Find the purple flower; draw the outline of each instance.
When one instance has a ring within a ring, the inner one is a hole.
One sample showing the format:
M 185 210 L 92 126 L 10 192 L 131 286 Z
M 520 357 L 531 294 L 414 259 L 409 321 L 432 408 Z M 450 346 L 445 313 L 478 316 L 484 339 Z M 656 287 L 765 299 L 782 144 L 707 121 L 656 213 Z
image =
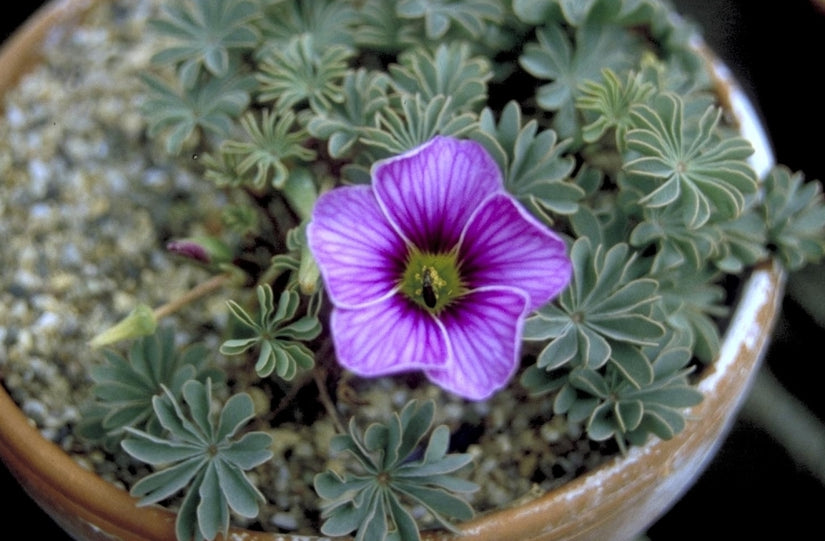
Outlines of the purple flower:
M 350 186 L 333 189 L 318 198 L 306 235 L 333 304 L 330 325 L 339 363 L 361 376 L 375 376 L 422 369 L 431 381 L 460 396 L 480 401 L 505 385 L 518 367 L 523 323 L 528 314 L 551 300 L 568 284 L 572 268 L 563 241 L 524 210 L 504 189 L 500 169 L 479 143 L 440 136 L 404 154 L 378 163 L 372 169 L 373 186 Z

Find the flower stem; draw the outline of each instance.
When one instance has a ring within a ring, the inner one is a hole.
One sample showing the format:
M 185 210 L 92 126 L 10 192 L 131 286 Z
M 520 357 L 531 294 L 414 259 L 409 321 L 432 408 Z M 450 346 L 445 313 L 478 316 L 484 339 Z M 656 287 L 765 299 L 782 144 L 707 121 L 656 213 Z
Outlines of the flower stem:
M 174 313 L 183 307 L 219 289 L 229 282 L 233 277 L 232 273 L 226 272 L 215 276 L 206 281 L 199 284 L 177 298 L 172 300 L 167 303 L 156 308 L 154 311 L 155 318 L 158 320 Z
M 340 420 L 337 411 L 327 390 L 325 381 L 326 371 L 320 368 L 312 370 L 316 385 L 319 390 L 319 399 L 324 406 L 327 412 L 339 433 L 346 433 L 344 426 Z

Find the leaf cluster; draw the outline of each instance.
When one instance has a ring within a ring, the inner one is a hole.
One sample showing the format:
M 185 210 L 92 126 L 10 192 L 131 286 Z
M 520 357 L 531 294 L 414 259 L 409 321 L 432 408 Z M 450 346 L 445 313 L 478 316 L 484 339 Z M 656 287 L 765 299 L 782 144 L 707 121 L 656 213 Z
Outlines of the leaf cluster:
M 273 291 L 269 283 L 257 287 L 256 293 L 259 307 L 257 317 L 253 316 L 235 301 L 226 301 L 231 313 L 249 336 L 234 338 L 224 341 L 220 348 L 221 353 L 228 355 L 239 355 L 254 347 L 258 349 L 258 358 L 254 368 L 259 377 L 267 377 L 274 372 L 281 378 L 288 380 L 293 379 L 299 369 L 307 370 L 314 366 L 314 354 L 304 342 L 317 338 L 322 328 L 316 315 L 305 315 L 293 321 L 300 305 L 300 296 L 293 290 L 283 290 L 276 306 Z
M 76 429 L 78 434 L 90 441 L 101 441 L 110 449 L 119 442 L 126 427 L 138 428 L 152 434 L 159 434 L 161 430 L 160 422 L 155 415 L 152 403 L 155 397 L 168 394 L 176 398 L 180 398 L 185 382 L 190 380 L 222 382 L 223 373 L 208 365 L 209 353 L 204 344 L 194 344 L 181 351 L 176 349 L 173 329 L 164 326 L 154 334 L 135 340 L 130 347 L 127 358 L 114 350 L 104 350 L 104 363 L 91 369 L 91 377 L 94 383 L 92 393 L 95 399 L 86 406 L 81 423 Z
M 176 536 L 179 541 L 188 541 L 194 538 L 211 540 L 222 534 L 226 539 L 230 518 L 230 509 L 242 516 L 251 518 L 257 516 L 263 496 L 244 472 L 270 459 L 272 438 L 265 432 L 248 432 L 236 438 L 245 424 L 252 418 L 254 413 L 252 399 L 244 393 L 234 395 L 227 400 L 216 419 L 211 413 L 213 404 L 210 384 L 189 379 L 183 386 L 180 400 L 165 389 L 165 396 L 156 396 L 152 402 L 155 414 L 166 433 L 160 436 L 128 427 L 128 437 L 122 441 L 122 448 L 136 459 L 162 468 L 138 481 L 129 492 L 140 499 L 139 505 L 147 505 L 167 499 L 185 489 L 185 494 L 176 518 Z
M 538 352 L 536 363 L 523 373 L 522 382 L 532 394 L 555 393 L 553 408 L 555 413 L 567 415 L 571 422 L 586 422 L 588 437 L 598 441 L 613 437 L 623 449 L 627 441 L 642 444 L 650 433 L 668 440 L 685 426 L 682 408 L 698 404 L 702 395 L 688 386 L 687 375 L 691 370 L 688 365 L 692 359 L 692 344 L 685 345 L 682 335 L 660 322 L 663 308 L 658 282 L 645 273 L 644 263 L 626 244 L 618 244 L 605 251 L 602 245 L 593 247 L 587 238 L 579 238 L 571 248 L 574 274 L 570 287 L 564 291 L 556 303 L 545 306 L 527 320 L 523 338 L 528 341 L 550 341 Z
M 372 540 L 395 539 L 409 541 L 420 539 L 418 525 L 405 501 L 421 505 L 442 526 L 453 529 L 449 519 L 467 520 L 473 516 L 473 510 L 459 494 L 468 494 L 478 489 L 476 485 L 455 475 L 473 461 L 471 455 L 448 453 L 450 432 L 445 425 L 436 426 L 424 447 L 423 442 L 433 423 L 435 406 L 432 401 L 420 402 L 414 400 L 407 403 L 400 413 L 393 414 L 386 424 L 372 423 L 362 434 L 352 418 L 347 433 L 338 435 L 331 441 L 331 450 L 336 453 L 347 452 L 356 460 L 360 471 L 341 475 L 332 470 L 316 475 L 314 485 L 319 496 L 326 501 L 323 512 L 325 519 L 322 530 L 325 535 L 338 536 L 356 532 L 355 540 Z

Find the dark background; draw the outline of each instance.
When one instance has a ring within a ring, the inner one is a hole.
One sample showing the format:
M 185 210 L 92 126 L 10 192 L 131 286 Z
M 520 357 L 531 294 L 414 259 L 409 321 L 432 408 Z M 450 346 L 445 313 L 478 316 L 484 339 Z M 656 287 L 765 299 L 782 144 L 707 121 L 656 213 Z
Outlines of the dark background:
M 706 40 L 716 49 L 758 105 L 767 126 L 779 162 L 806 173 L 806 177 L 825 180 L 825 103 L 825 91 L 821 82 L 825 36 L 825 13 L 815 7 L 817 0 L 792 0 L 780 2 L 754 2 L 750 0 L 683 0 L 676 3 L 680 10 L 703 25 Z M 651 540 L 693 539 L 760 538 L 768 534 L 767 528 L 780 528 L 783 539 L 807 538 L 822 528 L 822 514 L 825 510 L 825 486 L 789 456 L 781 446 L 745 415 L 741 416 L 711 464 L 689 492 L 647 532 Z M 821 420 L 825 420 L 825 365 L 820 344 L 816 340 L 823 332 L 801 305 L 790 296 L 784 301 L 783 314 L 764 365 Z M 28 498 L 4 467 L 0 467 L 0 495 L 5 502 L 4 517 L 31 517 L 25 529 L 27 538 L 61 540 L 66 537 Z M 25 7 L 18 3 L 19 11 L 5 10 L 0 39 L 4 39 L 40 2 L 28 2 Z M 820 288 L 812 299 L 815 306 L 823 306 Z M 818 267 L 814 272 L 825 276 L 825 267 Z M 789 290 L 796 291 L 793 275 Z

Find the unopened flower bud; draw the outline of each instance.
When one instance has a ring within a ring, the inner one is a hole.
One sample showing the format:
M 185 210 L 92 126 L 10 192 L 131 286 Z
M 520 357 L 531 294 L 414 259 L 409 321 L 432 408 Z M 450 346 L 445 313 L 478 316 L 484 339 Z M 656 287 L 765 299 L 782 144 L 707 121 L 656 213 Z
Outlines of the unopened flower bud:
M 168 251 L 192 260 L 209 265 L 227 263 L 232 260 L 232 253 L 229 247 L 222 241 L 216 238 L 207 236 L 198 236 L 194 237 L 170 241 L 166 246 Z
M 124 340 L 137 338 L 143 336 L 151 335 L 157 329 L 157 319 L 153 311 L 149 306 L 141 304 L 135 307 L 129 315 L 113 326 L 96 335 L 88 344 L 94 348 L 100 347 Z

